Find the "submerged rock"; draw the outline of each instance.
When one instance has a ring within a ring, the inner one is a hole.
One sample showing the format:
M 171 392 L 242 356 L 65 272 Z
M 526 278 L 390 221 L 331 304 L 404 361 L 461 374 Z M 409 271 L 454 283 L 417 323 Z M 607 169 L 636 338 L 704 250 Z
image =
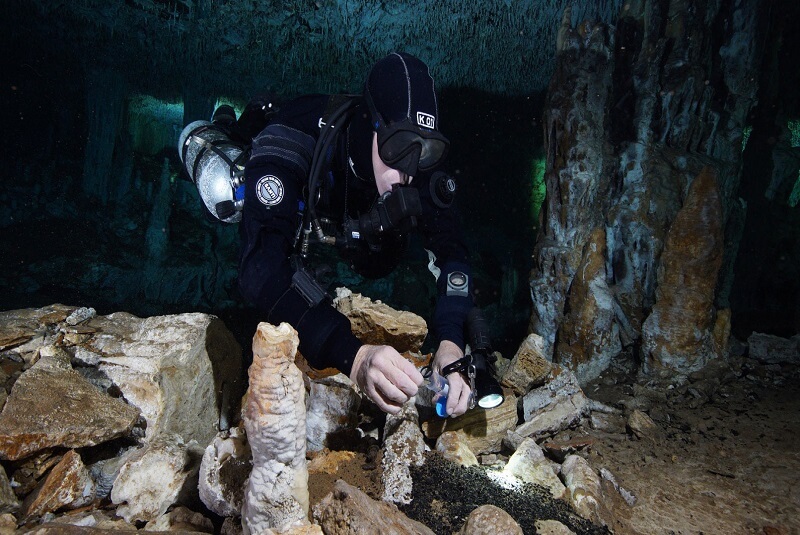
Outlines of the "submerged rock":
M 443 454 L 444 458 L 465 467 L 478 465 L 478 461 L 475 455 L 469 447 L 463 435 L 452 431 L 448 431 L 439 436 L 436 442 L 436 450 Z
M 513 518 L 507 512 L 500 508 L 493 505 L 483 505 L 473 510 L 468 517 L 466 522 L 460 531 L 460 535 L 523 535 L 522 529 Z
M 353 333 L 363 344 L 389 345 L 395 348 L 400 353 L 407 351 L 418 352 L 428 332 L 427 324 L 423 318 L 409 311 L 398 311 L 378 301 L 373 301 L 359 294 L 353 294 L 348 288 L 338 288 L 334 306 L 350 320 Z
M 36 490 L 27 497 L 20 511 L 23 522 L 50 512 L 55 512 L 63 508 L 74 509 L 88 504 L 95 498 L 95 484 L 77 452 L 70 450 L 52 470 Z
M 243 430 L 239 428 L 233 428 L 228 431 L 222 432 L 207 446 L 202 459 L 199 477 L 199 495 L 202 502 L 213 512 L 224 517 L 240 516 L 243 503 L 245 486 L 252 466 L 252 455 Z
M 337 480 L 333 490 L 314 509 L 313 516 L 322 528 L 326 535 L 345 535 L 375 533 L 390 533 L 398 535 L 435 535 L 432 531 L 424 525 L 408 518 L 393 505 L 385 502 L 373 500 L 362 491 L 341 480 Z
M 207 314 L 193 313 L 151 317 L 142 319 L 123 312 L 91 319 L 87 324 L 99 330 L 85 345 L 85 349 L 99 355 L 98 369 L 111 379 L 128 402 L 139 408 L 147 422 L 146 440 L 152 440 L 162 434 L 177 434 L 187 443 L 194 440 L 204 448 L 216 435 L 220 421 L 229 408 L 221 406 L 224 398 L 236 399 L 241 387 L 241 348 L 220 319 Z
M 290 527 L 308 524 L 309 499 L 306 445 L 305 389 L 301 372 L 294 363 L 299 341 L 296 331 L 286 322 L 277 327 L 266 323 L 260 323 L 253 339 L 253 362 L 249 370 L 249 388 L 243 414 L 243 420 L 252 452 L 253 466 L 246 489 L 242 511 L 242 523 L 245 535 L 261 533 L 268 529 L 282 531 Z
M 531 391 L 522 399 L 523 417 L 524 423 L 516 428 L 516 434 L 523 436 L 530 436 L 535 438 L 554 434 L 574 424 L 583 416 L 589 412 L 589 404 L 588 399 L 584 394 L 574 374 L 570 370 L 554 364 L 551 374 L 551 379 L 544 385 Z
M 536 484 L 547 488 L 555 499 L 561 499 L 566 493 L 566 488 L 551 467 L 549 462 L 545 457 L 542 449 L 531 437 L 524 440 L 520 446 L 511 457 L 502 472 L 515 476 L 525 483 Z
M 384 488 L 383 500 L 390 503 L 399 503 L 406 504 L 410 503 L 413 497 L 412 490 L 413 485 L 410 470 L 412 466 L 421 466 L 424 462 L 424 455 L 426 448 L 423 435 L 420 429 L 418 414 L 413 397 L 403 406 L 397 415 L 387 415 L 384 433 L 385 437 L 382 465 L 383 469 L 382 480 Z
M 544 355 L 544 340 L 538 334 L 529 334 L 519 347 L 502 377 L 501 384 L 513 390 L 516 395 L 522 396 L 528 393 L 531 389 L 544 383 L 549 375 L 551 364 Z
M 180 436 L 163 436 L 131 454 L 122 466 L 111 491 L 111 501 L 118 505 L 116 513 L 130 523 L 137 521 L 152 521 L 164 514 L 171 505 L 190 498 L 196 498 L 197 478 L 202 450 L 194 441 L 185 445 Z M 187 489 L 194 492 L 184 495 Z
M 358 422 L 358 410 L 361 402 L 361 398 L 349 379 L 342 373 L 331 377 L 311 381 L 306 414 L 307 442 L 307 451 L 312 452 L 318 452 L 328 445 L 327 440 L 329 435 L 355 428 Z
M 21 459 L 46 448 L 59 447 L 77 448 L 96 445 L 130 433 L 139 416 L 139 411 L 120 399 L 114 398 L 98 390 L 71 367 L 69 357 L 61 350 L 41 359 L 21 375 L 14 385 L 0 417 L 0 458 L 8 460 Z

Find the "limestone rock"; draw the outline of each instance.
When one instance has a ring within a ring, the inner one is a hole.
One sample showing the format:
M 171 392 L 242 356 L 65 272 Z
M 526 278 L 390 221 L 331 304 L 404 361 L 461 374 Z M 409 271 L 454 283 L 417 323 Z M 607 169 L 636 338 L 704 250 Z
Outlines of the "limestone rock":
M 20 506 L 20 503 L 15 494 L 11 486 L 4 468 L 0 464 L 0 514 L 12 513 L 18 510 Z
M 562 462 L 567 456 L 586 449 L 590 449 L 595 444 L 595 439 L 589 436 L 578 436 L 567 440 L 551 440 L 545 441 L 542 445 L 542 449 L 559 462 Z
M 197 489 L 197 478 L 202 450 L 194 441 L 185 445 L 179 435 L 170 436 L 164 435 L 129 455 L 121 469 L 111 491 L 111 501 L 118 505 L 116 513 L 130 523 L 137 521 L 152 521 L 164 514 L 171 505 L 188 498 L 183 496 L 184 489 Z
M 423 436 L 419 426 L 419 417 L 413 398 L 404 404 L 399 413 L 395 415 L 387 414 L 384 434 L 385 438 L 382 464 L 383 500 L 390 503 L 410 504 L 412 499 L 412 481 L 410 471 L 411 466 L 419 466 L 423 464 L 426 447 Z
M 118 518 L 113 511 L 94 509 L 89 511 L 75 512 L 55 517 L 50 521 L 26 533 L 35 533 L 43 535 L 87 535 L 136 532 L 137 527 Z
M 512 475 L 527 483 L 539 485 L 549 489 L 552 496 L 557 499 L 564 497 L 566 489 L 550 465 L 549 461 L 545 458 L 542 448 L 531 438 L 527 438 L 509 459 L 503 470 L 504 473 Z
M 562 465 L 562 474 L 569 493 L 570 504 L 580 516 L 598 524 L 604 524 L 603 518 L 602 489 L 600 478 L 593 470 L 585 459 L 577 455 L 570 455 Z
M 260 322 L 253 340 L 253 361 L 249 370 L 249 388 L 243 414 L 243 420 L 252 452 L 253 466 L 247 486 L 242 511 L 242 522 L 245 535 L 262 532 L 268 528 L 281 531 L 293 526 L 308 524 L 309 497 L 306 452 L 305 390 L 302 374 L 294 362 L 299 341 L 296 331 L 286 322 L 277 327 Z
M 505 390 L 505 401 L 499 406 L 492 409 L 475 408 L 458 417 L 444 419 L 436 417 L 423 423 L 422 428 L 427 438 L 436 439 L 443 433 L 447 431 L 454 431 L 463 436 L 473 453 L 477 455 L 500 451 L 503 442 L 509 430 L 513 430 L 517 424 L 517 401 L 511 390 Z
M 63 454 L 50 449 L 37 453 L 18 462 L 13 475 L 14 487 L 14 493 L 19 497 L 24 497 L 35 489 L 45 474 L 63 458 Z
M 590 239 L 592 231 L 603 224 L 605 211 L 610 200 L 608 193 L 615 163 L 611 156 L 611 145 L 606 141 L 607 106 L 613 99 L 613 37 L 599 25 L 587 35 L 581 36 L 576 29 L 570 28 L 562 33 L 565 50 L 559 54 L 559 67 L 553 77 L 544 107 L 544 128 L 548 159 L 545 181 L 548 190 L 541 213 L 546 217 L 536 243 L 530 283 L 532 303 L 532 317 L 529 331 L 543 335 L 546 355 L 553 353 L 564 310 L 578 305 L 567 301 L 568 292 L 581 263 L 584 249 Z
M 201 462 L 199 477 L 199 497 L 208 509 L 220 516 L 227 517 L 240 516 L 243 503 L 245 485 L 251 469 L 252 455 L 243 430 L 239 428 L 232 428 L 228 431 L 222 432 L 207 446 Z
M 554 434 L 572 425 L 588 412 L 589 407 L 587 399 L 579 385 L 576 377 L 572 372 L 558 365 L 554 365 L 551 374 L 551 378 L 545 385 L 531 391 L 522 399 L 524 423 L 516 428 L 516 433 L 523 436 L 539 437 Z
M 23 309 L 0 312 L 0 351 L 12 348 L 17 348 L 37 337 L 43 339 L 46 334 L 52 334 L 56 329 L 58 323 L 62 322 L 77 308 L 58 304 L 36 309 Z
M 624 500 L 629 506 L 633 506 L 636 504 L 637 500 L 636 496 L 631 492 L 619 484 L 615 476 L 606 468 L 600 468 L 600 475 L 604 480 L 609 482 L 613 488 Z
M 128 457 L 137 451 L 132 447 L 121 452 L 115 457 L 99 461 L 88 467 L 92 478 L 96 483 L 95 496 L 98 499 L 104 499 L 109 498 L 114 483 L 122 467 L 126 462 Z
M 258 535 L 325 535 L 319 526 L 314 524 L 309 525 L 292 526 L 284 530 L 279 531 L 275 531 L 271 529 L 266 529 Z
M 89 503 L 94 499 L 95 491 L 95 485 L 81 459 L 80 455 L 71 449 L 51 471 L 39 487 L 32 493 L 27 496 L 20 511 L 21 517 L 26 520 L 65 508 L 75 508 L 83 506 Z
M 386 345 L 394 347 L 397 351 L 402 353 L 408 351 L 418 352 L 423 343 L 428 331 L 426 322 L 419 316 L 409 311 L 397 311 L 379 301 L 373 301 L 359 294 L 354 294 L 347 288 L 338 288 L 334 304 L 336 308 L 350 319 L 353 333 L 363 344 Z
M 145 526 L 144 531 L 178 531 L 185 532 L 214 533 L 214 527 L 212 521 L 201 514 L 193 511 L 183 506 L 179 506 L 162 515 L 154 521 L 150 522 Z
M 0 516 L 0 535 L 13 535 L 17 530 L 17 521 L 13 514 L 7 513 L 2 513 Z
M 556 520 L 537 520 L 535 523 L 536 530 L 539 535 L 575 535 L 575 533 L 562 523 Z
M 478 465 L 478 460 L 466 442 L 464 435 L 451 431 L 447 431 L 439 436 L 436 442 L 436 450 L 442 453 L 444 458 L 465 467 Z
M 754 332 L 748 337 L 749 357 L 755 359 L 767 364 L 780 364 L 784 363 L 795 364 L 800 363 L 800 336 L 796 336 L 792 338 L 788 339 L 772 335 Z
M 140 412 L 135 408 L 98 390 L 71 368 L 68 355 L 60 354 L 40 359 L 33 367 L 23 373 L 15 383 L 0 416 L 0 458 L 8 460 L 21 459 L 45 448 L 58 447 L 76 448 L 95 445 L 130 433 Z
M 340 466 L 344 463 L 352 461 L 356 457 L 356 453 L 351 451 L 329 451 L 325 450 L 314 456 L 309 462 L 308 467 L 309 474 L 319 473 L 334 474 L 338 472 Z
M 307 451 L 312 452 L 320 451 L 327 446 L 327 436 L 349 429 L 354 429 L 358 422 L 358 414 L 361 398 L 349 379 L 343 373 L 332 377 L 311 381 L 311 386 L 307 404 L 306 418 L 307 438 Z
M 598 227 L 592 232 L 584 246 L 582 260 L 569 289 L 568 300 L 572 308 L 565 316 L 559 330 L 558 342 L 555 351 L 554 360 L 573 371 L 581 384 L 585 384 L 600 375 L 610 365 L 612 357 L 616 356 L 622 349 L 614 307 L 614 298 L 607 282 L 606 267 L 606 234 L 603 227 Z
M 710 360 L 719 356 L 714 337 L 715 316 L 714 301 L 716 284 L 723 257 L 723 218 L 722 205 L 715 172 L 707 167 L 693 180 L 686 198 L 668 233 L 658 267 L 658 281 L 655 304 L 642 329 L 642 347 L 645 358 L 643 371 L 647 374 L 660 376 L 685 375 L 701 368 Z
M 655 440 L 659 438 L 663 435 L 661 428 L 645 413 L 637 409 L 637 410 L 632 411 L 627 420 L 627 429 L 639 439 L 648 438 Z
M 502 377 L 501 384 L 506 387 L 511 388 L 517 396 L 523 396 L 534 387 L 543 384 L 550 372 L 551 365 L 544 355 L 544 340 L 538 334 L 529 334 L 519 347 Z
M 204 448 L 217 434 L 224 388 L 229 390 L 229 399 L 238 399 L 240 390 L 241 348 L 223 322 L 214 316 L 198 313 L 151 317 L 143 319 L 126 313 L 115 313 L 90 319 L 88 325 L 97 329 L 98 333 L 85 344 L 85 349 L 100 356 L 98 369 L 113 380 L 127 401 L 140 409 L 147 422 L 146 440 L 152 440 L 162 434 L 174 434 L 180 436 L 186 444 L 194 440 Z
M 322 528 L 326 535 L 345 535 L 383 533 L 390 533 L 396 535 L 434 535 L 434 532 L 422 524 L 410 519 L 400 512 L 395 505 L 380 501 L 371 500 L 365 493 L 341 480 L 337 480 L 332 491 L 314 508 L 313 516 L 315 520 Z
M 460 532 L 461 535 L 523 535 L 523 531 L 517 522 L 507 512 L 500 508 L 493 505 L 482 505 L 471 512 Z

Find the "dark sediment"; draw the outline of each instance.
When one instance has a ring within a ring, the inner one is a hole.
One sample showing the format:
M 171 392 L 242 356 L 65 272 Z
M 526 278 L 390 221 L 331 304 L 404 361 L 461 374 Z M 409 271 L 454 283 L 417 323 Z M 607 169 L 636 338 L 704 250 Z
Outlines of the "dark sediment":
M 525 534 L 536 534 L 535 520 L 557 520 L 578 534 L 608 534 L 607 528 L 594 525 L 576 514 L 565 502 L 553 499 L 544 487 L 528 484 L 512 489 L 504 488 L 487 476 L 484 469 L 479 467 L 466 468 L 444 459 L 438 453 L 430 453 L 423 466 L 411 468 L 414 489 L 412 504 L 399 507 L 407 516 L 424 524 L 438 534 L 444 535 L 454 533 L 460 530 L 471 511 L 482 505 L 491 504 L 503 509 L 515 519 Z

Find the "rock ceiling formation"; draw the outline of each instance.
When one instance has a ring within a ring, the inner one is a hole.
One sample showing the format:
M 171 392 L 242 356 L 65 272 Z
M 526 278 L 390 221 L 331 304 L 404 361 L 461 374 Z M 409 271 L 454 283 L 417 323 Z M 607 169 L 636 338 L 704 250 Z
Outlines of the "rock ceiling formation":
M 11 31 L 20 31 L 20 37 L 39 35 L 48 43 L 67 43 L 81 53 L 86 69 L 124 70 L 139 91 L 161 97 L 179 96 L 188 82 L 208 91 L 272 91 L 283 94 L 311 91 L 357 91 L 370 63 L 390 51 L 401 48 L 428 61 L 440 86 L 465 86 L 502 94 L 525 94 L 545 88 L 553 67 L 555 32 L 567 0 L 487 0 L 475 2 L 416 0 L 397 2 L 338 0 L 293 0 L 286 2 L 262 2 L 254 0 L 81 0 L 66 2 L 13 0 L 4 5 L 21 24 Z M 607 22 L 614 19 L 621 0 L 599 0 L 575 6 L 575 19 L 594 18 Z

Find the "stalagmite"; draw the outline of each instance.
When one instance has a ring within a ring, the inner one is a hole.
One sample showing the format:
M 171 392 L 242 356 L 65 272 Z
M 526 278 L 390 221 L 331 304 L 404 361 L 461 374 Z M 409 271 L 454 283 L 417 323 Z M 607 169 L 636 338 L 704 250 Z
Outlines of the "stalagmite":
M 278 532 L 308 523 L 309 498 L 306 453 L 305 391 L 301 371 L 293 364 L 299 341 L 297 335 L 290 325 L 283 323 L 278 327 L 261 322 L 256 331 L 253 342 L 253 362 L 249 370 L 249 390 L 243 416 L 248 439 L 253 455 L 253 467 L 246 490 L 242 514 L 242 524 L 245 535 L 265 532 L 268 528 Z

